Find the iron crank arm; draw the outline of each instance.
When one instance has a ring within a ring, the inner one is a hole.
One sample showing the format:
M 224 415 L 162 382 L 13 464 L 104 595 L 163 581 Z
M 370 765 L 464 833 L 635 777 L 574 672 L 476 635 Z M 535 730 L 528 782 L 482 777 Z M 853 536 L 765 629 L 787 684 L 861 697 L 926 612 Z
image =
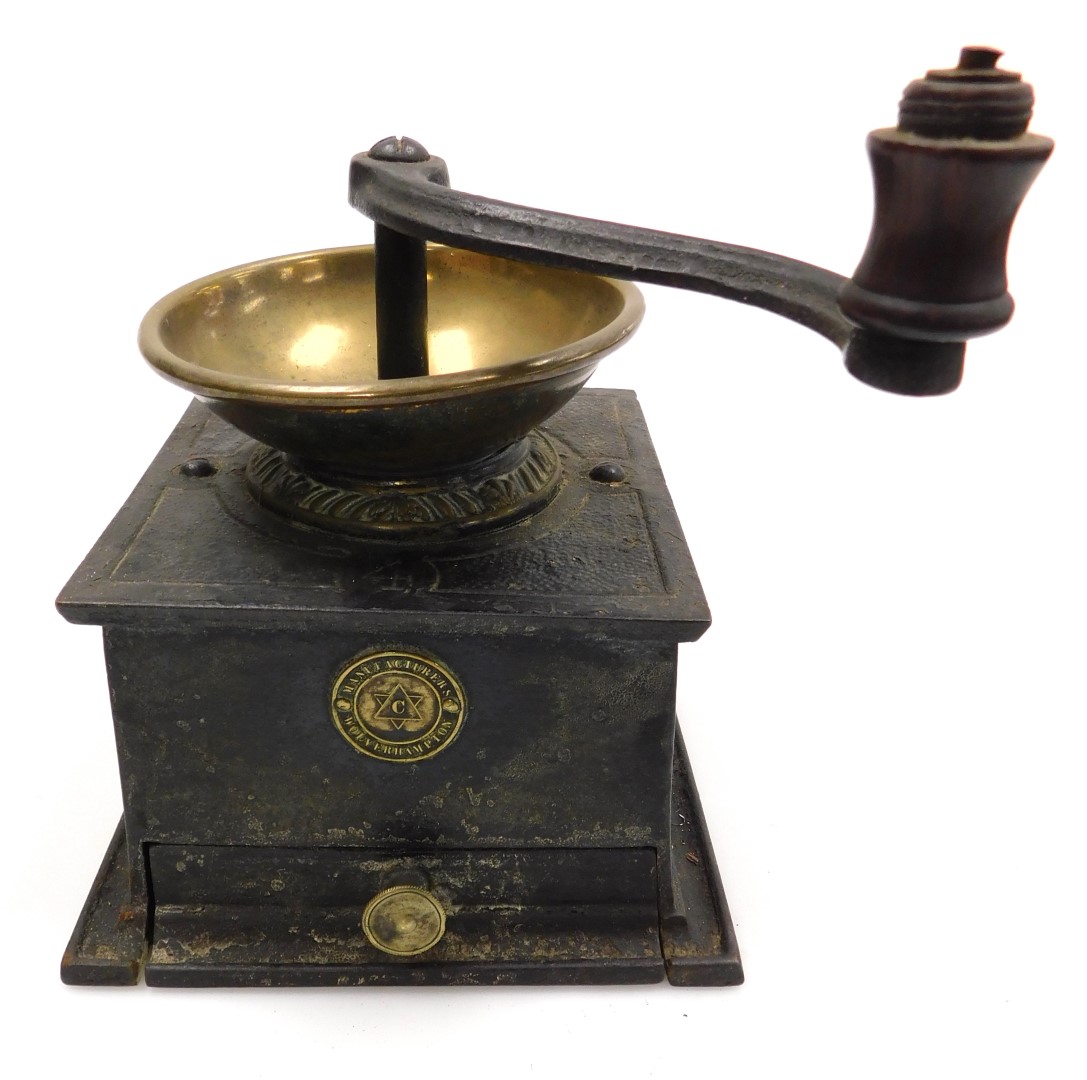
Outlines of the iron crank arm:
M 451 189 L 445 164 L 411 139 L 387 139 L 351 159 L 350 204 L 376 221 L 379 345 L 382 378 L 425 372 L 425 240 L 473 251 L 705 293 L 763 308 L 814 330 L 843 349 L 846 366 L 859 379 L 878 388 L 918 396 L 949 392 L 961 382 L 966 339 L 1003 327 L 1014 310 L 1004 270 L 1008 239 L 1018 206 L 1052 150 L 1052 140 L 1027 133 L 1034 93 L 1018 74 L 996 68 L 999 51 L 967 47 L 957 68 L 933 71 L 908 86 L 901 104 L 898 127 L 874 131 L 868 141 L 876 191 L 873 227 L 865 253 L 852 278 L 776 254 L 715 241 L 525 207 Z

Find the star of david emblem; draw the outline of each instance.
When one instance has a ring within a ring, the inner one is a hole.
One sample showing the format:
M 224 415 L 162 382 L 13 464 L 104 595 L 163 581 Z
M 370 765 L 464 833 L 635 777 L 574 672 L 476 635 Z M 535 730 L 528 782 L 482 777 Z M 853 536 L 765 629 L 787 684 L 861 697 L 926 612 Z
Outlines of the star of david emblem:
M 390 693 L 374 693 L 373 695 L 379 706 L 374 715 L 375 720 L 384 720 L 389 722 L 400 731 L 409 720 L 424 720 L 418 708 L 424 699 L 424 694 L 409 694 L 398 681 Z

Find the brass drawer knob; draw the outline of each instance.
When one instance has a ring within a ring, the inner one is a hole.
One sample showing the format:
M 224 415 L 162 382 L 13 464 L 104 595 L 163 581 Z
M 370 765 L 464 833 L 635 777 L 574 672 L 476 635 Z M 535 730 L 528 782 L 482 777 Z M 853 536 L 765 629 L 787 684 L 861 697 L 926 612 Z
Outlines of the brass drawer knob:
M 363 931 L 371 944 L 383 952 L 398 956 L 412 956 L 425 952 L 438 943 L 445 931 L 445 912 L 439 901 L 427 890 L 416 886 L 402 885 L 385 889 L 373 897 L 364 910 L 361 922 Z

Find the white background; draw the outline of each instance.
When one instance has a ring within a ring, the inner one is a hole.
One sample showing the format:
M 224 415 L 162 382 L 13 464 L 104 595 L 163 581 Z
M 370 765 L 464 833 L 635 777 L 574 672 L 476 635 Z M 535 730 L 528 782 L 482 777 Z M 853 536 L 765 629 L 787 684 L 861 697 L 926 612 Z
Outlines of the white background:
M 1055 3 L 733 4 L 189 3 L 16 5 L 3 27 L 3 239 L 4 517 L 3 990 L 8 1075 L 293 1076 L 673 1076 L 714 1072 L 735 1077 L 1084 1076 L 1084 529 L 1083 162 L 1083 75 L 1071 16 Z M 144 366 L 133 341 L 142 311 L 173 287 L 216 269 L 283 252 L 368 241 L 371 225 L 345 205 L 348 158 L 385 134 L 409 134 L 449 160 L 454 186 L 517 201 L 769 248 L 850 273 L 865 243 L 871 207 L 864 133 L 893 122 L 901 88 L 927 68 L 952 65 L 963 43 L 997 44 L 1037 88 L 1036 131 L 1057 137 L 1059 149 L 1028 199 L 1012 239 L 1009 276 L 1020 309 L 1008 330 L 970 345 L 964 388 L 926 402 L 883 395 L 852 380 L 827 342 L 786 322 L 713 299 L 647 288 L 648 317 L 630 345 L 603 362 L 593 384 L 638 390 L 716 619 L 712 631 L 681 654 L 681 712 L 749 977 L 732 991 L 669 988 L 196 991 L 68 989 L 58 982 L 57 963 L 119 813 L 120 798 L 98 631 L 63 623 L 51 602 L 140 475 L 188 401 Z

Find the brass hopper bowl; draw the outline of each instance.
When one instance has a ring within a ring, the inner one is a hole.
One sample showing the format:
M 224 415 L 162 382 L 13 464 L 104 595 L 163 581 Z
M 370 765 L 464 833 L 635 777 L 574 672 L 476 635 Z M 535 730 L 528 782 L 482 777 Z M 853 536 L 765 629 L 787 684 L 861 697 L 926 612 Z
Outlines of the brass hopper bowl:
M 250 462 L 246 479 L 260 503 L 306 524 L 366 537 L 425 538 L 511 523 L 545 504 L 557 490 L 560 474 L 557 452 L 536 428 L 571 398 L 591 375 L 599 360 L 633 332 L 645 311 L 640 291 L 625 282 L 433 245 L 426 254 L 429 374 L 392 380 L 378 377 L 374 247 L 350 247 L 279 257 L 226 270 L 180 288 L 153 305 L 139 329 L 139 345 L 145 357 L 162 376 L 188 389 L 224 419 L 261 443 Z

